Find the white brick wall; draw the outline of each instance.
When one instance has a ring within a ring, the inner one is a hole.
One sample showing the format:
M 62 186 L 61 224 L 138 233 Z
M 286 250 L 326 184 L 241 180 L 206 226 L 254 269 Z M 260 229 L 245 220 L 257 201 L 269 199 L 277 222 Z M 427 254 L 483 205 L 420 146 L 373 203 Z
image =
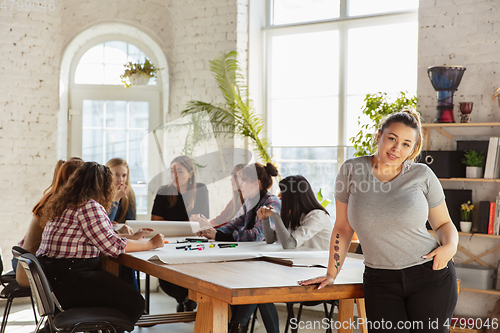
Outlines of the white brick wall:
M 220 52 L 226 52 L 237 48 L 245 54 L 246 48 L 237 43 L 238 37 L 246 31 L 238 26 L 238 19 L 245 17 L 245 1 L 227 0 L 170 0 L 166 1 L 152 0 L 137 1 L 133 0 L 94 0 L 85 2 L 74 0 L 55 0 L 56 10 L 21 12 L 0 9 L 0 111 L 0 203 L 0 221 L 3 231 L 0 235 L 0 246 L 6 259 L 10 259 L 10 248 L 21 239 L 31 218 L 31 210 L 50 182 L 56 160 L 57 126 L 57 114 L 59 107 L 59 78 L 61 58 L 65 47 L 79 33 L 96 24 L 118 22 L 133 25 L 149 34 L 162 48 L 169 63 L 170 75 L 170 110 L 164 110 L 171 120 L 178 116 L 188 100 L 221 101 L 213 98 L 220 95 L 208 67 L 208 62 Z M 227 139 L 223 144 L 230 146 L 233 142 Z
M 500 109 L 497 102 L 491 99 L 496 88 L 500 87 L 500 11 L 499 2 L 494 0 L 421 0 L 419 12 L 418 108 L 422 113 L 426 122 L 433 122 L 436 114 L 436 94 L 427 75 L 427 67 L 432 66 L 465 66 L 466 70 L 454 98 L 455 110 L 455 120 L 459 122 L 458 113 L 458 102 L 472 101 L 474 105 L 472 116 L 472 122 L 500 122 Z M 489 315 L 498 296 L 461 292 L 455 315 L 467 315 L 485 317 Z M 469 183 L 446 184 L 446 188 L 473 188 L 473 201 L 477 207 L 478 200 L 492 200 L 498 192 L 498 185 L 491 183 L 483 183 L 473 184 Z M 471 240 L 467 237 L 461 237 L 460 244 L 473 253 L 479 253 L 496 245 L 497 240 Z M 454 149 L 443 136 L 433 135 L 431 140 L 433 148 Z M 480 259 L 494 266 L 500 259 L 498 251 Z M 467 256 L 459 252 L 457 256 L 457 263 L 466 260 Z M 485 135 L 483 128 L 477 135 Z M 477 210 L 472 213 L 477 215 Z M 473 133 L 469 131 L 465 135 Z

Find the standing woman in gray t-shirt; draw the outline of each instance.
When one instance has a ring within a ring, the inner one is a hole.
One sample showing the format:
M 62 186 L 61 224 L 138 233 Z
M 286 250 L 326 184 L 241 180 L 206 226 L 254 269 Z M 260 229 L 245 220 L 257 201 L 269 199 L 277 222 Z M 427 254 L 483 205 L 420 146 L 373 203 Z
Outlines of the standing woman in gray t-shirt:
M 300 285 L 319 284 L 320 289 L 333 283 L 341 268 L 354 232 L 358 234 L 365 258 L 364 289 L 368 328 L 370 332 L 447 332 L 457 299 L 457 288 L 455 270 L 451 260 L 457 251 L 458 233 L 449 215 L 441 185 L 434 173 L 426 165 L 412 162 L 420 153 L 423 144 L 420 117 L 415 111 L 410 110 L 391 114 L 377 132 L 377 151 L 375 155 L 356 158 L 346 161 L 341 167 L 337 176 L 335 193 L 336 205 L 336 220 L 331 239 L 329 265 L 326 276 L 301 281 Z M 427 220 L 436 233 L 439 243 L 425 230 Z

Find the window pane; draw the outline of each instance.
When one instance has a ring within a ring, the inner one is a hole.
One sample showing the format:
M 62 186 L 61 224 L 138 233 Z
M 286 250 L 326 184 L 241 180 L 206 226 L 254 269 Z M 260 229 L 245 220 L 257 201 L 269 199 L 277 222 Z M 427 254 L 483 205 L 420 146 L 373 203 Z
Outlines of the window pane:
M 274 146 L 318 146 L 337 145 L 338 139 L 337 135 L 338 121 L 338 97 L 328 97 L 326 98 L 308 98 L 281 100 L 273 101 L 272 106 L 272 136 L 271 141 Z
M 417 9 L 419 4 L 419 0 L 376 0 L 378 1 L 370 0 L 349 0 L 348 11 L 350 16 L 365 15 L 381 13 L 386 12 L 391 12 L 405 10 Z
M 106 101 L 106 128 L 127 128 L 127 101 Z
M 134 190 L 136 198 L 136 214 L 139 215 L 145 215 L 151 213 L 148 211 L 147 196 L 147 185 L 145 184 L 132 184 L 132 189 Z
M 272 41 L 272 46 L 271 89 L 272 99 L 294 97 L 332 96 L 338 94 L 338 42 L 338 31 L 323 32 L 274 37 Z
M 83 160 L 88 161 L 94 161 L 100 163 L 104 163 L 103 158 L 103 134 L 102 130 L 83 129 L 82 138 L 82 156 Z
M 149 129 L 149 103 L 141 101 L 129 101 L 130 113 L 130 122 L 129 126 L 132 128 L 138 128 Z
M 127 159 L 127 132 L 123 130 L 106 130 L 106 161 L 112 158 L 121 157 L 119 158 Z
M 107 64 L 120 64 L 122 65 L 127 62 L 127 43 L 120 41 L 110 41 L 104 43 L 104 62 Z
M 347 94 L 352 95 L 364 95 L 368 93 L 385 92 L 389 93 L 407 91 L 411 93 L 416 91 L 417 77 L 417 40 L 418 27 L 417 22 L 406 23 L 350 29 L 348 33 L 348 77 Z
M 120 41 L 109 41 L 95 46 L 90 49 L 83 55 L 78 64 L 75 74 L 75 84 L 97 84 L 122 85 L 120 77 L 124 72 L 124 65 L 130 62 L 135 63 L 144 63 L 146 59 L 145 53 L 137 47 L 128 43 Z M 156 78 L 149 81 L 148 85 L 157 85 Z
M 338 18 L 340 14 L 340 0 L 273 0 L 273 24 L 276 25 L 303 22 L 322 20 L 334 18 Z
M 142 167 L 141 154 L 141 143 L 143 138 L 148 135 L 148 131 L 141 131 L 131 130 L 129 133 L 129 158 L 128 162 L 130 170 L 130 176 L 131 182 L 136 183 L 145 183 L 147 178 L 147 170 L 145 173 Z M 143 148 L 147 151 L 147 139 Z
M 104 68 L 104 84 L 108 84 L 119 85 L 123 84 L 121 79 L 120 76 L 124 74 L 125 70 L 124 66 L 122 65 L 110 64 L 111 65 L 106 64 Z
M 97 127 L 102 128 L 103 126 L 103 115 L 104 101 L 100 100 L 83 100 L 82 121 L 83 128 L 93 127 Z
M 79 64 L 102 64 L 104 61 L 104 43 L 103 45 L 102 43 L 95 46 L 90 49 L 84 54 L 80 60 Z
M 146 59 L 145 53 L 133 44 L 128 44 L 128 57 L 126 62 L 130 62 L 135 63 L 139 62 L 144 63 Z
M 104 84 L 104 64 L 84 64 L 80 63 L 77 67 L 75 74 L 75 84 Z

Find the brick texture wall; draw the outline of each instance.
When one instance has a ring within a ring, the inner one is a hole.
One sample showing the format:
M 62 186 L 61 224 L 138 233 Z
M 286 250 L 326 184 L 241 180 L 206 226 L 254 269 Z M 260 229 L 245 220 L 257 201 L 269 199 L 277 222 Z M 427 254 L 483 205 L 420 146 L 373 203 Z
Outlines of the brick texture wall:
M 32 9 L 0 8 L 0 106 L 0 208 L 0 222 L 3 230 L 0 234 L 0 243 L 5 259 L 10 259 L 10 248 L 21 239 L 31 218 L 30 211 L 50 183 L 56 159 L 57 125 L 57 114 L 59 107 L 59 85 L 60 63 L 66 46 L 77 34 L 96 24 L 117 22 L 133 25 L 150 35 L 161 47 L 169 63 L 170 77 L 169 98 L 169 110 L 163 110 L 165 121 L 178 117 L 186 102 L 191 99 L 222 102 L 217 99 L 220 94 L 208 67 L 208 61 L 214 58 L 217 53 L 238 49 L 246 62 L 246 38 L 247 6 L 246 1 L 226 0 L 186 0 L 182 1 L 128 0 L 83 1 L 69 0 L 54 0 L 54 10 Z M 226 145 L 231 145 L 233 141 L 220 141 Z M 243 42 L 237 40 L 243 34 Z
M 474 103 L 471 122 L 500 122 L 500 108 L 497 101 L 491 99 L 496 88 L 500 87 L 500 8 L 496 0 L 421 0 L 419 11 L 418 106 L 424 117 L 425 122 L 433 122 L 436 115 L 436 94 L 427 75 L 427 68 L 431 66 L 465 66 L 466 70 L 454 98 L 455 110 L 455 121 L 459 122 L 458 102 L 470 101 Z M 455 314 L 482 317 L 489 317 L 498 296 L 482 294 L 464 291 L 460 296 Z M 473 221 L 478 217 L 477 207 L 480 200 L 494 200 L 499 190 L 497 183 L 446 182 L 444 186 L 451 189 L 470 188 L 473 192 L 473 203 L 477 206 L 473 213 Z M 498 239 L 471 238 L 461 235 L 459 244 L 472 253 L 480 253 L 497 245 Z M 488 138 L 492 133 L 486 128 L 473 129 L 469 128 L 453 132 L 455 139 L 476 139 L 481 136 Z M 436 133 L 431 136 L 431 149 L 438 149 L 455 150 L 454 143 L 442 135 Z M 480 259 L 495 267 L 500 259 L 500 253 L 497 251 Z M 469 258 L 459 250 L 456 256 L 456 261 L 461 262 Z

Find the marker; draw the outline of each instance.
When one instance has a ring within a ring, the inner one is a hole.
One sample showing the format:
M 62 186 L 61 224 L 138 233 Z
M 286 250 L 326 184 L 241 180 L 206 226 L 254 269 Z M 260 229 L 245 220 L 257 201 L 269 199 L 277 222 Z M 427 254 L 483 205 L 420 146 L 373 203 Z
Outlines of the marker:
M 186 249 L 191 247 L 191 245 L 185 245 L 181 246 L 177 246 L 176 249 Z
M 209 247 L 212 248 L 214 247 L 214 244 L 210 244 Z
M 164 243 L 167 244 L 170 242 L 168 240 L 164 240 Z
M 237 246 L 239 244 L 218 244 L 219 248 L 233 248 Z
M 186 238 L 186 240 L 185 238 L 186 242 L 198 242 L 196 243 L 204 242 L 208 242 L 208 239 L 191 238 Z
M 187 243 L 187 240 L 177 240 L 177 243 Z
M 185 251 L 192 250 L 202 250 L 205 248 L 199 247 L 187 247 L 186 246 Z

